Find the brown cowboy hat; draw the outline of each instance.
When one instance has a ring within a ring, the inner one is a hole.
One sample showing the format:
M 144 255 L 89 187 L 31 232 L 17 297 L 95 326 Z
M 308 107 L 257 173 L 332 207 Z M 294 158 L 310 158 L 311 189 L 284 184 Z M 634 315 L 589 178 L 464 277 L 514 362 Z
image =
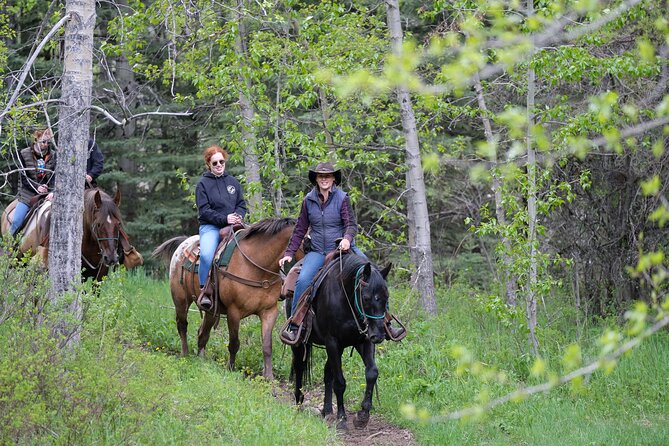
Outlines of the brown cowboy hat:
M 312 184 L 316 186 L 316 178 L 317 174 L 333 174 L 335 178 L 335 184 L 339 185 L 341 181 L 341 169 L 335 169 L 331 162 L 322 162 L 317 165 L 314 169 L 309 169 L 309 179 Z

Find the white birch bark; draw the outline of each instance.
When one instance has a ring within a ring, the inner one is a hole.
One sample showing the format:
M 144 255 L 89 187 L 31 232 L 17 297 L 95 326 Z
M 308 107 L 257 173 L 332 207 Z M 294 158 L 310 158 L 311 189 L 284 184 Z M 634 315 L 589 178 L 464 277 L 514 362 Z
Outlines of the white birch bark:
M 81 255 L 83 200 L 88 137 L 90 120 L 91 91 L 92 87 L 93 35 L 96 19 L 95 0 L 66 0 L 66 12 L 71 17 L 65 28 L 64 43 L 64 70 L 62 78 L 62 98 L 59 113 L 59 130 L 55 188 L 50 233 L 49 256 L 49 274 L 51 282 L 50 298 L 53 303 L 62 303 L 67 293 L 75 291 L 81 280 Z M 62 346 L 70 348 L 79 343 L 81 312 L 81 303 L 76 295 L 67 307 L 72 319 L 60 321 L 54 330 L 54 335 L 63 337 Z
M 515 276 L 512 273 L 510 268 L 511 260 L 508 254 L 504 253 L 502 257 L 503 267 L 502 273 L 506 292 L 506 302 L 507 306 L 516 307 L 516 294 L 517 284 Z M 482 119 L 486 141 L 491 145 L 495 144 L 491 123 L 487 116 L 488 109 L 484 98 L 482 85 L 478 74 L 474 75 L 474 86 L 476 91 L 479 107 L 482 111 Z M 495 167 L 492 174 L 492 187 L 495 199 L 495 211 L 498 224 L 503 227 L 507 225 L 503 204 L 501 188 L 501 180 L 497 168 Z M 508 253 L 511 248 L 509 239 L 505 236 L 502 236 L 502 241 Z M 495 151 L 495 158 L 492 162 L 497 166 L 497 151 Z
M 247 63 L 247 49 L 248 33 L 245 22 L 245 0 L 238 0 L 237 5 L 238 36 L 235 48 L 240 66 L 239 79 L 240 83 L 239 98 L 240 110 L 242 117 L 241 129 L 243 153 L 247 186 L 244 192 L 251 218 L 259 219 L 262 215 L 262 194 L 260 184 L 260 166 L 256 148 L 257 140 L 253 127 L 255 112 L 249 97 L 252 85 L 250 79 L 244 74 Z
M 535 73 L 531 66 L 528 69 L 527 114 L 528 123 L 526 138 L 527 148 L 528 200 L 528 238 L 527 242 L 530 248 L 530 268 L 527 286 L 527 294 L 526 311 L 529 334 L 529 341 L 533 354 L 537 357 L 539 345 L 536 333 L 537 323 L 537 303 L 535 291 L 537 282 L 537 260 L 536 243 L 537 237 L 536 230 L 537 212 L 536 205 L 537 195 L 536 174 L 537 170 L 536 155 L 533 145 L 532 129 L 534 125 L 535 87 Z M 534 7 L 533 0 L 527 0 L 527 7 L 528 17 L 534 14 Z
M 437 310 L 436 306 L 433 273 L 433 264 L 430 235 L 430 225 L 418 135 L 410 94 L 406 86 L 396 88 L 402 124 L 405 137 L 405 152 L 407 168 L 406 179 L 407 184 L 408 218 L 411 257 L 416 268 L 413 279 L 415 287 L 419 293 L 421 307 L 429 314 L 435 314 Z M 386 5 L 388 25 L 393 52 L 400 52 L 402 47 L 403 35 L 401 24 L 398 0 L 387 0 Z

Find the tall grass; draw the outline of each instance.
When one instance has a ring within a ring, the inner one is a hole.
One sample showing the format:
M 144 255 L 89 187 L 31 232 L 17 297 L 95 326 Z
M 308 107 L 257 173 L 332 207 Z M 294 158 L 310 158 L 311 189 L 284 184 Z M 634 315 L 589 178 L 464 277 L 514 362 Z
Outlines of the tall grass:
M 0 322 L 0 444 L 125 444 L 177 445 L 242 444 L 274 445 L 280 439 L 290 444 L 337 444 L 335 434 L 325 426 L 319 418 L 294 410 L 276 399 L 272 385 L 260 379 L 246 379 L 242 374 L 229 372 L 217 363 L 195 357 L 178 358 L 171 347 L 176 333 L 169 312 L 162 307 L 169 296 L 164 284 L 147 280 L 140 276 L 119 274 L 104 283 L 97 294 L 82 292 L 85 310 L 81 344 L 73 356 L 57 350 L 46 326 L 34 324 L 31 299 L 4 301 L 15 309 L 13 315 Z M 4 268 L 0 259 L 0 275 L 5 289 L 25 283 L 26 269 Z M 46 280 L 35 274 L 32 290 L 43 294 L 45 288 L 36 288 Z M 44 314 L 50 311 L 46 304 Z
M 180 348 L 167 281 L 147 279 L 140 273 L 118 274 L 103 284 L 98 295 L 85 294 L 86 311 L 81 346 L 76 357 L 64 357 L 52 348 L 48 336 L 29 323 L 33 315 L 29 310 L 0 321 L 0 423 L 0 443 L 42 444 L 335 444 L 338 440 L 319 417 L 296 411 L 292 405 L 275 398 L 276 385 L 263 381 L 259 321 L 252 317 L 242 322 L 236 372 L 227 371 L 227 328 L 224 322 L 212 333 L 205 358 L 178 358 Z M 669 335 L 664 331 L 643 342 L 639 348 L 621 359 L 611 375 L 594 374 L 578 394 L 565 387 L 518 402 L 503 405 L 475 420 L 464 422 L 435 421 L 434 417 L 474 404 L 481 395 L 496 397 L 532 382 L 526 337 L 519 325 L 500 320 L 470 286 L 456 283 L 448 290 L 438 290 L 439 316 L 428 319 L 419 314 L 411 291 L 397 287 L 391 289 L 391 307 L 409 327 L 409 336 L 401 343 L 383 343 L 378 347 L 377 362 L 380 371 L 374 413 L 413 431 L 419 444 L 430 445 L 546 445 L 583 444 L 664 445 L 669 437 L 669 380 L 665 371 L 669 360 Z M 559 369 L 562 348 L 579 339 L 588 357 L 595 354 L 594 340 L 602 328 L 594 325 L 576 331 L 576 315 L 568 304 L 557 300 L 546 304 L 547 319 L 542 322 L 542 353 L 550 365 Z M 505 384 L 485 382 L 466 374 L 458 375 L 451 353 L 454 346 L 464 346 L 480 360 L 509 376 Z M 364 369 L 359 356 L 346 352 L 343 359 L 349 409 L 359 407 L 364 385 Z M 276 378 L 288 379 L 291 353 L 275 339 L 273 360 Z M 404 406 L 411 404 L 426 415 L 424 422 L 412 422 L 401 414 Z M 189 343 L 193 352 L 200 315 L 196 311 L 190 312 Z M 0 266 L 3 289 L 16 287 L 17 279 Z M 315 350 L 314 380 L 320 379 L 325 353 Z

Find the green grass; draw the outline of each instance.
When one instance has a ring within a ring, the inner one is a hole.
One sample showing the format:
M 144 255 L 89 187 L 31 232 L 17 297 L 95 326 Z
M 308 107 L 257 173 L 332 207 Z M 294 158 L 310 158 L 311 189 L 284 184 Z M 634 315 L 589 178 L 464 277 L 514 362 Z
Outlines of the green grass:
M 263 372 L 259 322 L 254 316 L 243 321 L 236 372 L 227 371 L 227 328 L 224 322 L 212 333 L 205 358 L 177 356 L 180 348 L 167 281 L 149 280 L 140 273 L 115 276 L 103 286 L 99 296 L 87 296 L 81 347 L 76 358 L 62 358 L 49 343 L 48 337 L 26 324 L 27 317 L 0 322 L 0 383 L 0 421 L 4 427 L 0 443 L 37 444 L 277 444 L 336 444 L 335 433 L 318 417 L 300 412 L 275 397 L 276 387 L 258 377 Z M 411 429 L 420 445 L 662 445 L 669 436 L 669 379 L 665 369 L 669 361 L 669 334 L 661 332 L 621 359 L 611 374 L 596 373 L 578 393 L 565 386 L 546 394 L 535 395 L 522 402 L 503 405 L 477 419 L 466 421 L 438 421 L 438 416 L 473 405 L 483 390 L 493 399 L 525 385 L 539 382 L 529 374 L 532 359 L 527 353 L 525 334 L 516 326 L 498 321 L 471 289 L 455 284 L 451 289 L 438 291 L 439 316 L 427 320 L 416 311 L 415 297 L 401 288 L 392 289 L 392 309 L 409 325 L 410 333 L 403 343 L 381 343 L 377 352 L 379 399 L 374 398 L 374 411 L 396 424 Z M 597 352 L 594 342 L 602 329 L 592 325 L 577 333 L 574 312 L 559 302 L 551 302 L 548 311 L 555 316 L 542 324 L 542 356 L 558 371 L 563 348 L 578 339 L 582 343 L 585 362 Z M 454 346 L 465 346 L 476 358 L 506 374 L 506 383 L 485 382 L 468 374 L 458 374 L 451 353 Z M 349 409 L 359 408 L 364 386 L 364 369 L 358 355 L 346 352 L 343 359 L 347 387 L 346 399 Z M 277 379 L 286 380 L 290 370 L 290 351 L 274 338 L 274 372 Z M 194 351 L 200 316 L 195 310 L 189 315 L 189 345 Z M 425 412 L 428 421 L 416 422 L 402 416 L 407 404 Z M 320 381 L 325 352 L 316 349 L 313 380 Z

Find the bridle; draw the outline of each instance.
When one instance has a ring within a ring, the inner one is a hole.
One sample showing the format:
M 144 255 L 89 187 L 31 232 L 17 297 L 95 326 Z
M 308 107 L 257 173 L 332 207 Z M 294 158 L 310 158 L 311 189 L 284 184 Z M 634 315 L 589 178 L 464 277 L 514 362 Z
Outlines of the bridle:
M 97 271 L 96 275 L 96 279 L 98 279 L 102 269 L 104 256 L 102 254 L 103 250 L 101 242 L 108 241 L 115 241 L 115 247 L 114 251 L 118 251 L 118 245 L 120 238 L 120 231 L 117 223 L 114 223 L 114 237 L 100 237 L 98 229 L 101 225 L 96 220 L 90 225 L 90 231 L 98 246 L 100 257 L 100 259 L 97 265 L 93 265 L 85 256 L 82 251 L 81 258 L 90 269 Z
M 366 265 L 361 265 L 356 271 L 354 285 L 353 301 L 354 305 L 351 304 L 351 300 L 347 292 L 342 279 L 340 279 L 340 284 L 346 297 L 346 301 L 350 309 L 357 327 L 360 334 L 365 335 L 368 339 L 369 335 L 369 319 L 375 320 L 384 319 L 385 313 L 379 316 L 375 315 L 367 314 L 362 297 L 363 293 L 363 288 L 370 285 L 359 277 Z M 342 257 L 340 254 L 339 258 L 340 274 L 343 268 L 342 261 Z M 362 318 L 362 326 L 358 319 Z

